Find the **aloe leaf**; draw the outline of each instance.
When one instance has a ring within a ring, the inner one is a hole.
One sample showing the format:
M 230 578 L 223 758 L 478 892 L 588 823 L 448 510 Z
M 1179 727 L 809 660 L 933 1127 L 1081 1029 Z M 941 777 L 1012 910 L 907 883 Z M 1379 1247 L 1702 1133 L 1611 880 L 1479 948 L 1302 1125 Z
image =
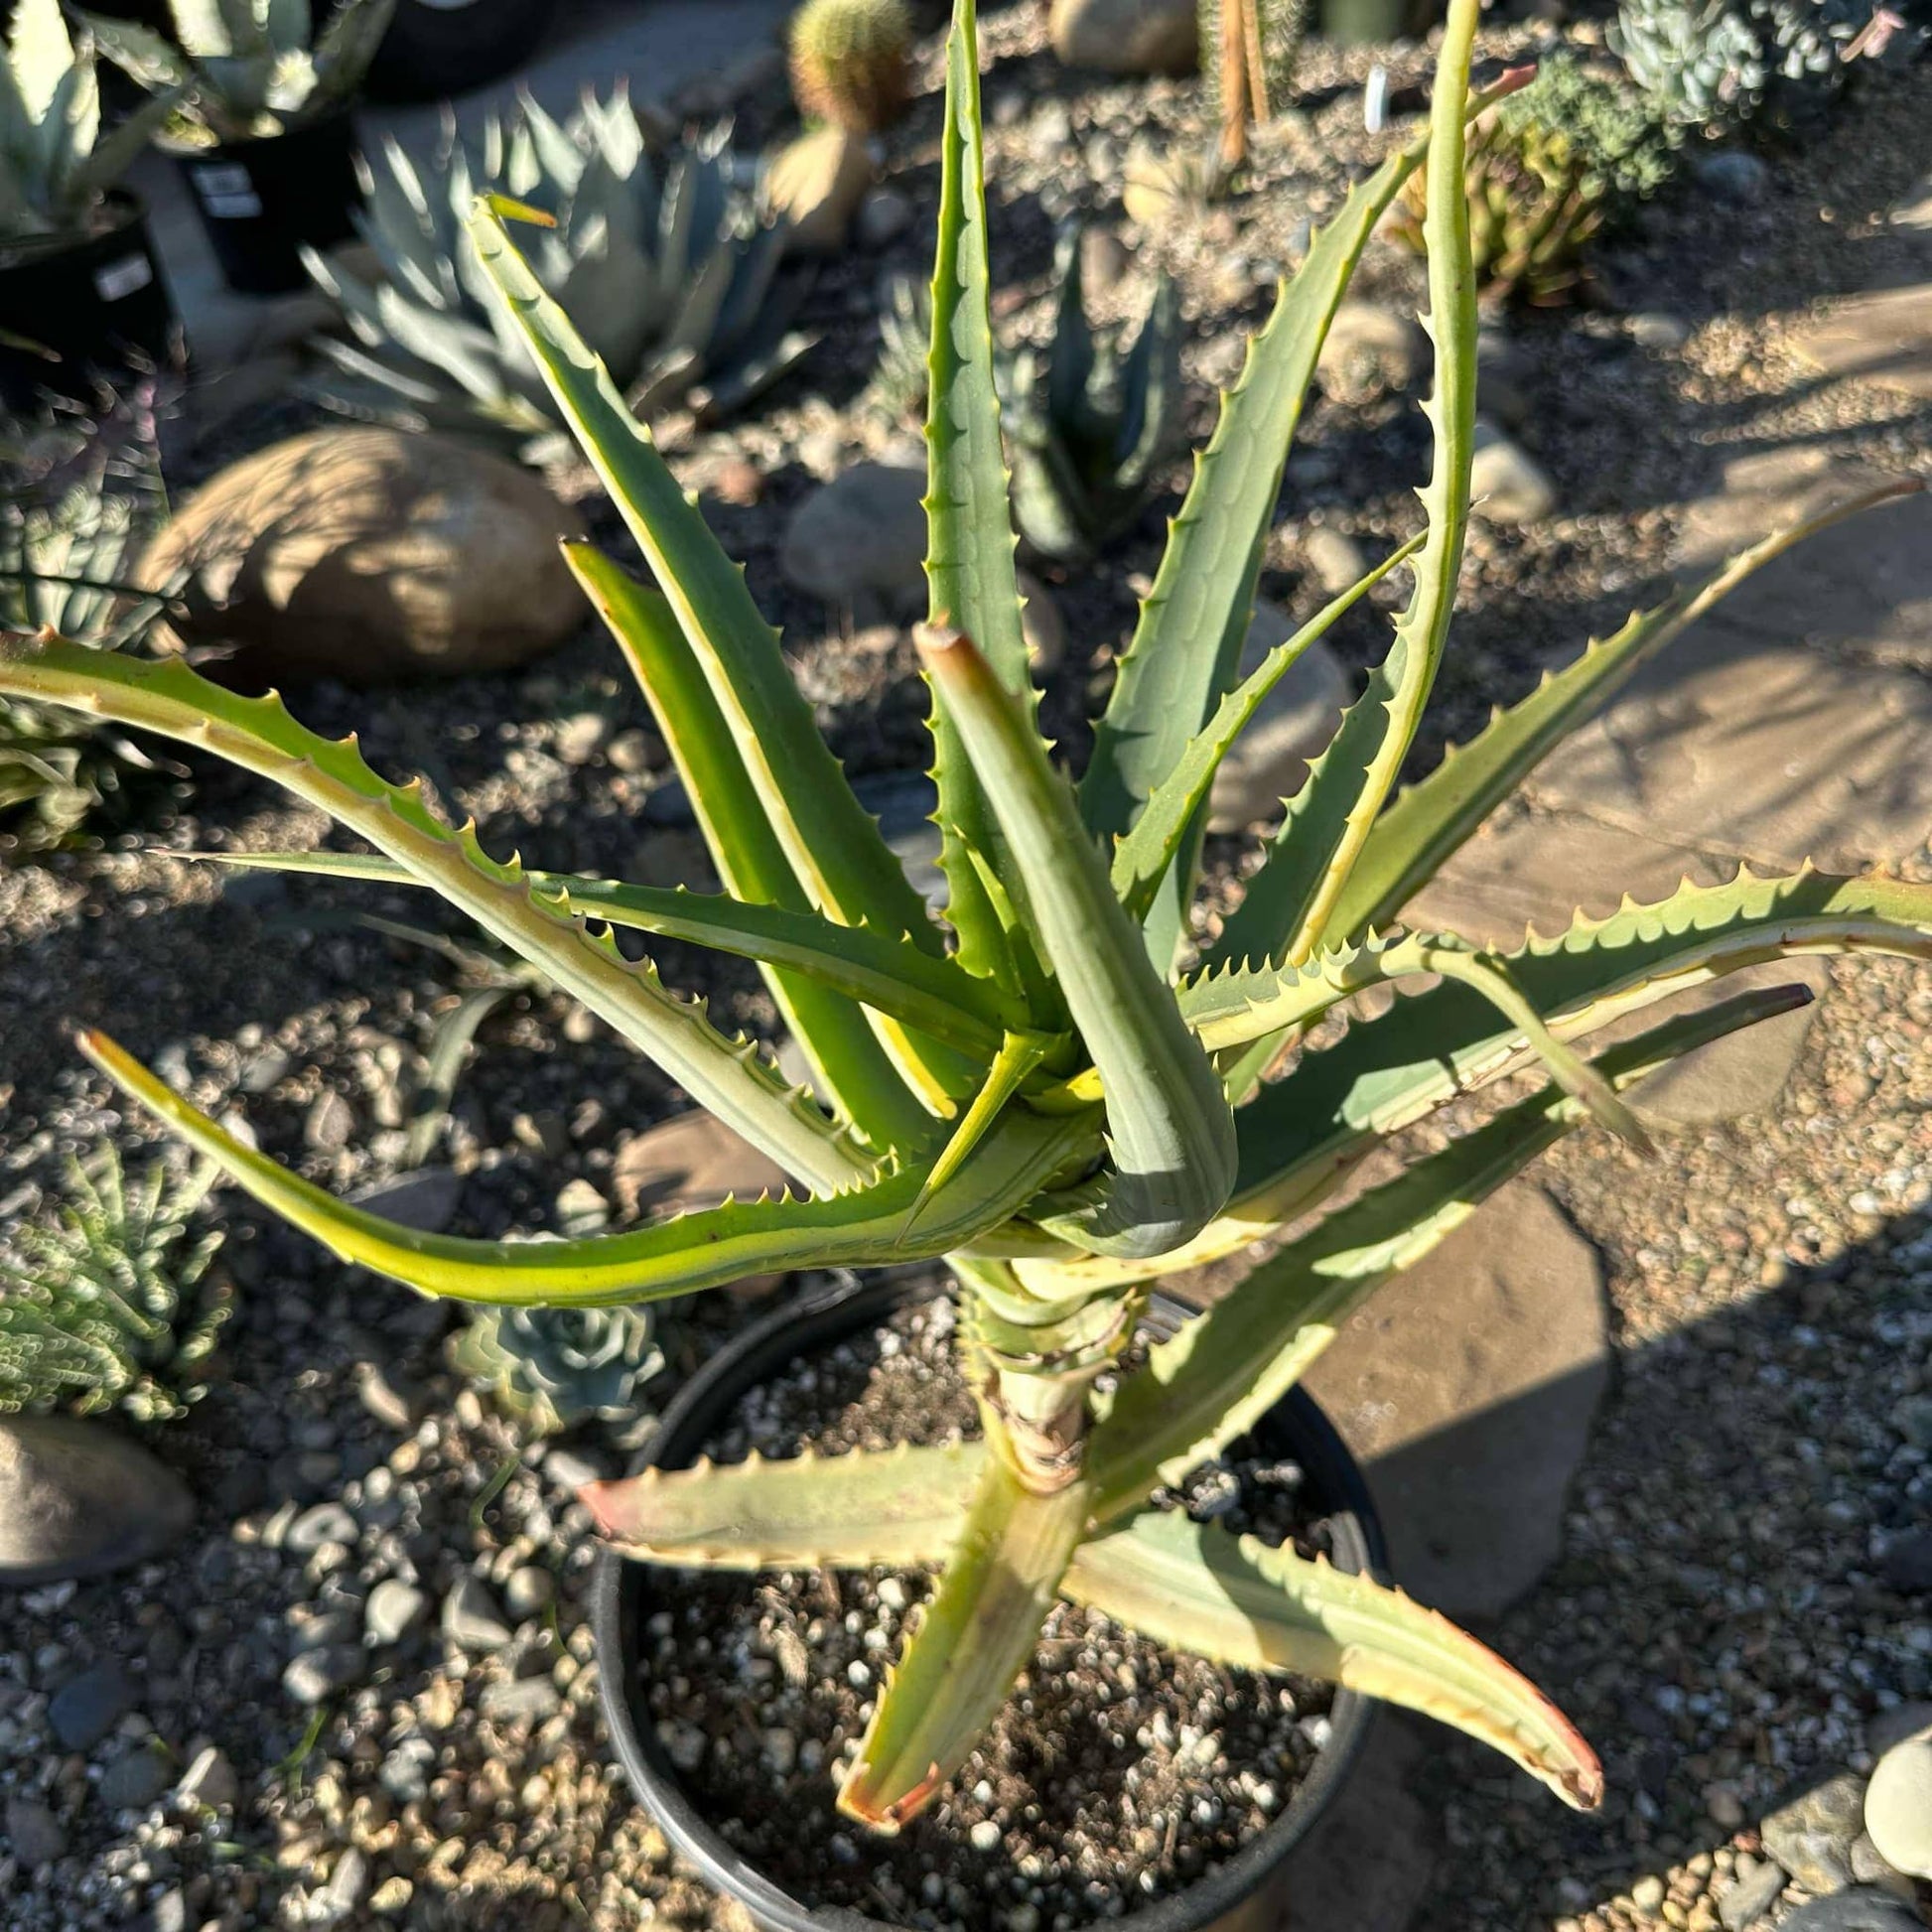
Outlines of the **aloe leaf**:
M 1171 769 L 1152 792 L 1132 828 L 1116 845 L 1111 871 L 1113 888 L 1132 917 L 1144 920 L 1212 786 L 1223 759 L 1273 689 L 1298 659 L 1378 582 L 1422 548 L 1421 536 L 1406 542 L 1359 581 L 1331 601 L 1282 644 L 1274 648 L 1242 683 L 1221 700 L 1208 724 L 1186 744 Z
M 1512 708 L 1497 712 L 1488 727 L 1467 745 L 1449 751 L 1435 771 L 1399 795 L 1376 822 L 1328 921 L 1331 936 L 1352 936 L 1395 917 L 1471 834 L 1560 741 L 1602 708 L 1641 666 L 1660 653 L 1748 577 L 1797 544 L 1850 517 L 1922 488 L 1915 480 L 1893 480 L 1808 518 L 1793 522 L 1732 557 L 1695 590 L 1683 590 L 1650 610 L 1633 616 L 1610 638 L 1590 642 L 1576 661 L 1544 677 L 1535 692 Z
M 705 669 L 662 596 L 640 585 L 602 553 L 587 544 L 566 544 L 564 555 L 623 653 L 667 741 L 722 880 L 736 897 L 802 912 L 813 909 L 813 897 L 765 809 L 766 803 Z M 926 1132 L 926 1120 L 947 1105 L 930 1083 L 943 1079 L 897 1036 L 874 1037 L 880 1030 L 844 999 L 826 994 L 793 974 L 773 970 L 766 978 L 786 1022 L 808 1055 L 819 1085 L 845 1112 L 885 1145 L 906 1145 Z
M 958 5 L 948 33 L 939 213 L 932 289 L 926 433 L 929 612 L 933 623 L 958 625 L 978 640 L 1005 688 L 1018 695 L 1032 690 L 1014 560 L 1015 539 L 994 370 L 976 20 L 971 6 Z M 931 721 L 943 873 L 948 887 L 947 918 L 955 930 L 961 960 L 972 972 L 1014 979 L 1013 949 L 1024 942 L 986 894 L 970 851 L 991 849 L 998 833 L 937 690 Z
M 1088 1466 L 1099 1493 L 1095 1516 L 1103 1520 L 1141 1501 L 1158 1483 L 1171 1482 L 1244 1433 L 1301 1378 L 1354 1309 L 1380 1285 L 1416 1263 L 1469 1217 L 1481 1200 L 1577 1124 L 1585 1111 L 1574 1097 L 1553 1086 L 1517 1105 L 1380 1187 L 1369 1190 L 1256 1267 L 1236 1289 L 1172 1338 L 1154 1346 L 1143 1369 L 1124 1381 L 1102 1413 L 1089 1444 Z M 1697 1045 L 1804 1002 L 1805 990 L 1777 988 L 1673 1020 L 1604 1053 L 1597 1070 L 1620 1090 Z
M 896 1669 L 890 1673 L 838 1798 L 840 1812 L 878 1830 L 892 1833 L 924 1809 L 974 1746 L 1031 1658 L 1066 1566 L 1086 1527 L 1092 1493 L 1082 1481 L 1043 1496 L 1025 1489 L 1004 1454 L 985 1455 L 970 1510 L 938 1585 Z
M 1093 1123 L 1019 1115 L 979 1148 L 958 1178 L 929 1197 L 922 1218 L 926 1234 L 908 1250 L 903 1223 L 921 1183 L 915 1169 L 843 1193 L 727 1203 L 633 1231 L 579 1240 L 499 1242 L 414 1232 L 336 1199 L 237 1139 L 176 1094 L 111 1040 L 92 1033 L 79 1035 L 82 1052 L 111 1079 L 207 1158 L 219 1163 L 253 1197 L 338 1255 L 423 1292 L 493 1305 L 609 1306 L 659 1299 L 773 1271 L 917 1259 L 968 1246 L 1012 1215 L 1054 1169 L 1092 1143 Z
M 1025 707 L 1002 686 L 984 658 L 961 632 L 927 629 L 919 637 L 920 656 L 960 731 L 962 743 L 997 812 L 1037 932 L 1105 1093 L 1111 1160 L 1105 1201 L 1083 1233 L 1110 1252 L 1153 1255 L 1188 1238 L 1224 1203 L 1232 1176 L 1235 1134 L 1217 1074 L 1180 1018 L 1172 994 L 1154 970 L 1112 889 L 1065 779 L 1052 767 Z
M 1310 774 L 1215 950 L 1215 959 L 1308 957 L 1324 936 L 1337 898 L 1403 764 L 1436 678 L 1452 612 L 1469 508 L 1469 468 L 1473 444 L 1476 312 L 1463 168 L 1466 79 L 1480 0 L 1450 0 L 1432 108 L 1425 223 L 1430 310 L 1425 322 L 1435 344 L 1436 386 L 1425 408 L 1435 436 L 1431 478 L 1421 493 L 1428 520 L 1425 546 L 1414 563 L 1415 587 L 1388 653 Z
M 955 1542 L 985 1456 L 982 1443 L 853 1452 L 827 1457 L 810 1452 L 774 1462 L 754 1453 L 743 1462 L 719 1466 L 705 1459 L 689 1469 L 653 1469 L 620 1480 L 594 1482 L 578 1492 L 603 1534 L 623 1556 L 685 1567 L 737 1571 L 885 1566 L 904 1568 L 939 1562 Z
M 1081 1545 L 1067 1570 L 1063 1593 L 1154 1640 L 1239 1668 L 1307 1674 L 1439 1720 L 1499 1750 L 1577 1810 L 1593 1810 L 1601 1801 L 1603 1782 L 1597 1758 L 1568 1719 L 1522 1675 L 1448 1619 L 1369 1578 L 1169 1511 L 1145 1511 L 1118 1530 Z
M 701 1007 L 664 990 L 649 962 L 625 962 L 610 935 L 591 937 L 581 919 L 535 893 L 516 860 L 501 864 L 484 855 L 471 826 L 453 832 L 429 812 L 417 784 L 392 787 L 365 764 L 352 738 L 332 742 L 298 725 L 275 695 L 247 698 L 215 685 L 177 660 L 151 661 L 86 648 L 56 637 L 0 637 L 0 694 L 40 700 L 204 747 L 303 797 L 429 883 L 449 901 L 612 1025 L 698 1100 L 813 1188 L 834 1189 L 869 1178 L 875 1163 L 762 1064 L 750 1044 L 734 1045 L 711 1028 Z
M 1007 1026 L 1019 1017 L 992 986 L 898 938 L 864 927 L 842 927 L 819 913 L 679 889 L 661 889 L 533 870 L 525 873 L 535 890 L 611 924 L 692 943 L 799 973 L 850 998 L 867 1004 L 971 1054 L 989 1057 L 1000 1052 Z M 381 855 L 327 852 L 169 852 L 167 857 L 254 870 L 279 871 L 412 888 L 426 883 Z
M 1263 546 L 1280 494 L 1284 467 L 1327 331 L 1370 234 L 1427 151 L 1422 141 L 1388 159 L 1352 191 L 1334 219 L 1314 237 L 1301 269 L 1283 287 L 1269 322 L 1251 344 L 1240 377 L 1224 398 L 1214 435 L 1195 461 L 1194 476 L 1098 728 L 1080 795 L 1084 820 L 1102 839 L 1123 837 L 1189 742 L 1206 725 L 1218 699 L 1233 683 L 1253 605 Z M 1193 820 L 1147 925 L 1149 950 L 1159 971 L 1169 970 L 1191 897 L 1204 818 Z M 1467 103 L 1472 113 L 1496 94 Z
M 777 636 L 751 597 L 740 568 L 725 554 L 603 367 L 524 262 L 494 211 L 481 207 L 469 225 L 479 256 L 562 412 L 642 551 L 738 744 L 748 775 L 798 880 L 814 903 L 846 924 L 869 923 L 903 933 L 936 954 L 943 941 L 876 824 L 858 802 L 784 663 Z
M 1058 1041 L 1058 1036 L 1024 1033 L 1009 1033 L 993 1060 L 983 1085 L 955 1124 L 949 1139 L 929 1168 L 906 1224 L 908 1238 L 929 1196 L 952 1178 L 995 1124 L 1030 1074 Z
M 458 1079 L 481 1026 L 515 990 L 507 985 L 495 985 L 469 991 L 438 1024 L 425 1059 L 425 1070 L 413 1096 L 405 1143 L 404 1165 L 417 1169 L 429 1160 L 452 1103 Z

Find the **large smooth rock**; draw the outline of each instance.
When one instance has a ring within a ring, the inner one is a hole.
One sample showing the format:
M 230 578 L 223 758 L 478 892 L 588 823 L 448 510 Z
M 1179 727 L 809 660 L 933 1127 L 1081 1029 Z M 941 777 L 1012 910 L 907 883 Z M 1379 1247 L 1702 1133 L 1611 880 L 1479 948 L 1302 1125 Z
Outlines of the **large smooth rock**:
M 1555 484 L 1543 468 L 1502 429 L 1480 417 L 1476 419 L 1470 481 L 1473 514 L 1491 524 L 1522 526 L 1539 522 L 1554 514 L 1559 504 Z
M 1210 791 L 1209 829 L 1216 833 L 1238 832 L 1257 822 L 1280 820 L 1284 798 L 1292 798 L 1301 788 L 1311 759 L 1327 747 L 1353 690 L 1349 674 L 1324 640 L 1317 640 L 1297 659 L 1274 687 L 1221 762 Z M 1298 626 L 1277 607 L 1258 599 L 1242 652 L 1239 675 L 1244 678 L 1256 670 L 1267 653 L 1293 635 Z
M 580 520 L 516 464 L 453 439 L 372 427 L 320 430 L 270 447 L 227 468 L 195 492 L 150 544 L 135 572 L 140 584 L 162 586 L 188 570 L 187 611 L 157 641 L 235 647 L 237 676 L 259 683 L 326 675 L 359 686 L 419 675 L 454 675 L 504 669 L 557 646 L 582 624 L 585 607 L 558 548 L 560 538 L 582 534 Z
M 627 1217 L 656 1219 L 717 1206 L 729 1195 L 742 1202 L 779 1191 L 789 1183 L 783 1170 L 711 1114 L 695 1108 L 630 1138 L 618 1149 L 611 1172 L 611 1188 Z M 732 1285 L 734 1293 L 748 1297 L 767 1291 L 783 1278 L 778 1273 L 745 1277 Z
M 1050 16 L 1050 34 L 1056 54 L 1064 64 L 1120 73 L 1184 73 L 1193 70 L 1199 58 L 1195 0 L 1053 0 Z
M 1830 379 L 1868 382 L 1920 402 L 1932 401 L 1932 281 L 1853 295 L 1832 307 L 1794 343 L 1798 354 Z
M 926 525 L 923 503 L 925 471 L 908 465 L 861 462 L 806 496 L 792 512 L 781 543 L 780 568 L 793 587 L 860 615 L 881 609 L 896 616 L 908 614 L 924 604 Z
M 1842 1890 L 1852 1884 L 1851 1852 L 1863 1828 L 1863 1780 L 1851 1771 L 1824 1777 L 1765 1817 L 1760 1830 L 1765 1850 L 1809 1892 L 1824 1895 Z
M 1325 393 L 1338 400 L 1360 400 L 1385 389 L 1401 390 L 1414 383 L 1428 363 L 1428 340 L 1415 317 L 1365 300 L 1345 300 L 1339 305 L 1325 337 L 1316 367 L 1316 378 Z
M 1803 1902 L 1783 1923 L 1782 1932 L 1923 1932 L 1923 1921 L 1911 1905 L 1876 1888 L 1862 1887 Z
M 1361 1460 L 1389 1536 L 1393 1566 L 1415 1597 L 1457 1617 L 1494 1617 L 1529 1591 L 1561 1553 L 1566 1498 L 1608 1379 L 1610 1355 L 1600 1269 L 1594 1252 L 1540 1189 L 1520 1180 L 1502 1189 L 1436 1252 L 1376 1294 L 1350 1318 L 1306 1381 Z
M 193 1520 L 194 1502 L 180 1479 L 146 1450 L 105 1424 L 65 1418 L 16 1416 L 0 1419 L 0 1585 L 27 1586 L 101 1575 L 153 1558 L 170 1548 Z
M 1864 1824 L 1874 1849 L 1893 1869 L 1924 1879 L 1932 1879 L 1932 1728 L 1891 1746 L 1874 1768 L 1864 1798 Z

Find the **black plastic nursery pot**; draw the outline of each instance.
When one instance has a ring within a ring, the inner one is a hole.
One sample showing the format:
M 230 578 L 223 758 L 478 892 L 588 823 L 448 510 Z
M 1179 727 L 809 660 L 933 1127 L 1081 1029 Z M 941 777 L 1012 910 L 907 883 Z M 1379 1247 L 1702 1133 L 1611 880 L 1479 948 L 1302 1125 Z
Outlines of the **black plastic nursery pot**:
M 766 1932 L 893 1932 L 887 1923 L 845 1907 L 811 1905 L 790 1894 L 732 1846 L 685 1789 L 656 1730 L 640 1682 L 641 1633 L 677 1571 L 622 1560 L 607 1550 L 592 1581 L 591 1611 L 600 1664 L 600 1697 L 614 1747 L 633 1790 L 667 1837 L 715 1888 L 738 1900 Z M 801 1358 L 824 1352 L 902 1307 L 943 1293 L 940 1280 L 924 1275 L 840 1284 L 792 1300 L 716 1352 L 674 1398 L 636 1467 L 688 1467 L 726 1424 L 740 1397 Z M 1136 1932 L 1258 1932 L 1259 1893 L 1337 1796 L 1359 1757 L 1376 1707 L 1372 1700 L 1337 1689 L 1329 1714 L 1330 1735 L 1283 1812 L 1223 1863 L 1191 1885 L 1116 1920 Z M 1386 1558 L 1380 1526 L 1358 1465 L 1311 1398 L 1297 1389 L 1264 1417 L 1254 1432 L 1301 1465 L 1306 1493 L 1329 1525 L 1332 1561 L 1346 1572 L 1384 1571 Z M 1156 1296 L 1142 1324 L 1152 1339 L 1173 1333 L 1194 1312 L 1179 1303 Z
M 10 410 L 29 411 L 41 389 L 91 401 L 97 376 L 110 379 L 130 367 L 164 365 L 172 357 L 177 330 L 176 313 L 151 239 L 145 206 L 133 194 L 118 190 L 106 199 L 101 227 L 89 235 L 45 237 L 0 249 L 0 328 L 10 340 L 0 343 L 0 398 Z
M 240 293 L 281 294 L 308 286 L 299 252 L 304 245 L 323 250 L 349 237 L 360 194 L 354 163 L 356 140 L 351 115 L 345 109 L 282 134 L 176 155 L 226 284 Z
M 401 101 L 436 100 L 463 93 L 508 73 L 534 52 L 558 10 L 553 0 L 400 0 L 366 76 L 365 89 L 371 99 Z

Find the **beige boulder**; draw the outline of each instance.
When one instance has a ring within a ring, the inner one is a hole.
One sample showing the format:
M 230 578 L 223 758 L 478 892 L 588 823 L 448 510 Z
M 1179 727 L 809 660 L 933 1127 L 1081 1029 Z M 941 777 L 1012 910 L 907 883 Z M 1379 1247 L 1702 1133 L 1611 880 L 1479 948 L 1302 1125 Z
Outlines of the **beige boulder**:
M 558 550 L 559 539 L 583 534 L 579 518 L 515 464 L 451 438 L 360 427 L 316 431 L 273 446 L 228 467 L 194 493 L 151 543 L 137 566 L 137 582 L 161 588 L 186 573 L 185 612 L 157 639 L 165 647 L 228 646 L 241 680 L 263 683 L 327 675 L 355 684 L 505 669 L 555 647 L 585 621 L 586 606 Z
M 797 137 L 773 160 L 765 177 L 764 190 L 769 210 L 789 223 L 788 251 L 795 254 L 832 254 L 844 247 L 854 217 L 873 183 L 874 165 L 863 136 L 841 128 L 828 126 Z
M 1120 73 L 1184 73 L 1194 70 L 1199 56 L 1195 0 L 1053 0 L 1050 16 L 1050 34 L 1056 54 L 1064 64 Z

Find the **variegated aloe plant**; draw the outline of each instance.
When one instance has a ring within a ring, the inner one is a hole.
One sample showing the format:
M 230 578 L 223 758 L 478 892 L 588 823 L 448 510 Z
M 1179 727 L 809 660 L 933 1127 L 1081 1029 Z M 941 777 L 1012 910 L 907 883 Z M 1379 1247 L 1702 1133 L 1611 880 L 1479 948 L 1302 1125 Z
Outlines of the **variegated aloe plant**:
M 527 872 L 366 767 L 353 744 L 305 732 L 274 699 L 234 696 L 180 664 L 105 657 L 47 636 L 0 645 L 0 691 L 73 705 L 207 746 L 312 801 L 376 849 L 366 857 L 283 856 L 269 863 L 430 887 L 538 966 L 795 1176 L 799 1190 L 589 1239 L 504 1244 L 416 1233 L 337 1202 L 214 1125 L 107 1038 L 82 1035 L 92 1061 L 257 1196 L 345 1258 L 437 1296 L 570 1307 L 641 1303 L 775 1268 L 941 1259 L 956 1279 L 982 1435 L 960 1446 L 692 1470 L 592 1489 L 605 1529 L 638 1558 L 734 1568 L 940 1564 L 937 1587 L 875 1709 L 838 1800 L 852 1817 L 890 1831 L 932 1799 L 1000 1706 L 1059 1593 L 1169 1642 L 1248 1667 L 1313 1672 L 1439 1716 L 1491 1742 L 1577 1807 L 1598 1801 L 1597 1761 L 1558 1711 L 1490 1652 L 1392 1589 L 1150 1505 L 1154 1492 L 1237 1438 L 1298 1379 L 1364 1296 L 1429 1251 L 1490 1191 L 1589 1113 L 1642 1135 L 1622 1090 L 1687 1048 L 1791 1004 L 1776 991 L 1664 1022 L 1587 1061 L 1578 1040 L 1672 992 L 1768 958 L 1860 948 L 1932 956 L 1932 888 L 1811 873 L 1693 889 L 1506 953 L 1392 924 L 1416 892 L 1569 728 L 1796 532 L 1782 532 L 1587 651 L 1390 802 L 1444 652 L 1468 512 L 1476 328 L 1462 181 L 1467 71 L 1479 0 L 1451 0 L 1430 132 L 1429 292 L 1437 363 L 1426 530 L 1237 684 L 1237 664 L 1286 455 L 1324 335 L 1364 242 L 1424 153 L 1399 152 L 1356 188 L 1277 302 L 1206 449 L 1076 788 L 1035 729 L 993 375 L 974 6 L 959 0 L 950 37 L 928 417 L 931 621 L 924 635 L 948 903 L 936 921 L 852 794 L 741 575 L 489 207 L 475 217 L 477 249 L 662 588 L 647 588 L 583 543 L 569 558 L 639 678 L 683 772 L 726 891 L 713 897 Z M 1415 575 L 1390 650 L 1268 841 L 1241 904 L 1193 973 L 1177 973 L 1215 763 L 1297 653 L 1399 560 Z M 617 923 L 757 959 L 812 1067 L 811 1091 L 789 1091 L 751 1042 L 729 1039 L 613 943 Z M 1383 1184 L 1341 1201 L 1337 1185 L 1390 1136 L 1478 1082 L 1541 1063 L 1551 1083 Z M 1277 1240 L 1236 1289 L 1136 1366 L 1123 1359 L 1149 1282 Z M 1355 992 L 1425 981 L 1318 1051 L 1299 1037 Z

